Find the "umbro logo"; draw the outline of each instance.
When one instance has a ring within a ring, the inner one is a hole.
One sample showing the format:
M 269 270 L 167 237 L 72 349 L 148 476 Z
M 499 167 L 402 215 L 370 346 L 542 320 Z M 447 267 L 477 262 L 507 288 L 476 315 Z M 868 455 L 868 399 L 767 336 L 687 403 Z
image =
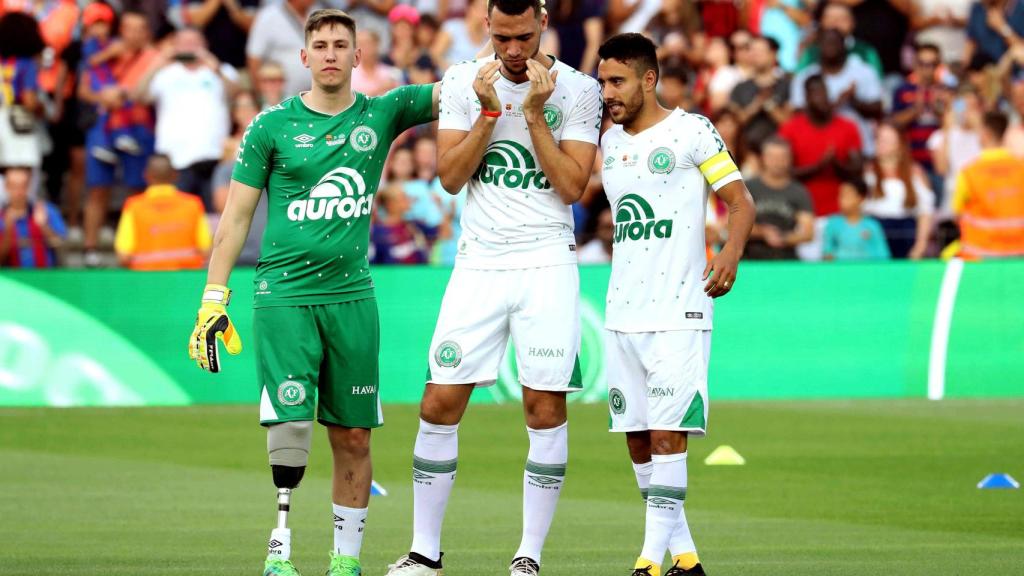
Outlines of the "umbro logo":
M 273 539 L 269 542 L 269 547 L 272 548 L 270 549 L 277 548 L 283 545 L 283 543 L 275 539 Z
M 433 479 L 434 476 L 424 473 L 414 469 L 413 472 L 414 479 L 420 480 Z
M 297 142 L 296 148 L 311 148 L 314 146 L 310 143 L 316 139 L 315 137 L 307 134 L 300 134 L 292 139 Z

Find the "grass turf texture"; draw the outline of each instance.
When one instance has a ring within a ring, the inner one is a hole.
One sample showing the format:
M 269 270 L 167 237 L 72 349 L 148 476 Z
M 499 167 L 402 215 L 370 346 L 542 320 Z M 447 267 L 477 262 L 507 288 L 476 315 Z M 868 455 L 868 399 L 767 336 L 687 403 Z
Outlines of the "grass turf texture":
M 687 512 L 704 564 L 712 575 L 953 574 L 1011 575 L 1024 572 L 1024 494 L 1019 490 L 983 491 L 974 486 L 988 472 L 1006 471 L 1024 480 L 1024 400 L 926 402 L 895 401 L 739 403 L 722 401 L 713 405 L 711 439 L 691 442 Z M 275 495 L 254 407 L 197 407 L 182 409 L 0 409 L 0 518 L 4 553 L 0 569 L 2 575 L 260 575 L 266 540 L 275 521 Z M 544 576 L 627 575 L 642 542 L 643 510 L 621 436 L 607 433 L 605 406 L 572 406 L 568 479 L 544 555 Z M 520 407 L 472 405 L 461 430 L 459 475 L 445 524 L 446 573 L 450 575 L 504 575 L 520 534 L 521 475 L 527 444 Z M 375 476 L 392 494 L 372 499 L 363 556 L 365 574 L 376 576 L 410 545 L 411 536 L 411 451 L 417 423 L 415 406 L 387 406 L 387 426 L 374 433 Z M 310 468 L 292 503 L 293 560 L 306 575 L 323 574 L 332 542 L 329 500 L 329 458 L 324 433 L 318 429 Z M 730 443 L 748 459 L 743 467 L 706 467 L 701 461 L 715 445 Z

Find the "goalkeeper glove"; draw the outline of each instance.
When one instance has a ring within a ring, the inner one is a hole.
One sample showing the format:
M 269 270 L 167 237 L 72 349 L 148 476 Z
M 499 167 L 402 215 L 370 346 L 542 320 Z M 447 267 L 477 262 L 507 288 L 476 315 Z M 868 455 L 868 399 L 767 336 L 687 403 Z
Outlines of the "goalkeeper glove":
M 205 287 L 201 306 L 198 312 L 195 327 L 189 342 L 189 356 L 200 368 L 215 373 L 220 371 L 219 353 L 217 339 L 221 338 L 227 351 L 234 356 L 242 351 L 242 344 L 239 336 L 225 309 L 230 300 L 231 291 L 225 286 L 209 284 Z

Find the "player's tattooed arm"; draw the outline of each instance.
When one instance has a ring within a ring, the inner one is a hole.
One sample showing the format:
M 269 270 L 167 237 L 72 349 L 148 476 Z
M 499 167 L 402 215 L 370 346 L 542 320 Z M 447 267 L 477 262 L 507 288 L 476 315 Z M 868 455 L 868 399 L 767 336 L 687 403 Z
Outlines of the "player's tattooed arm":
M 715 193 L 727 203 L 729 212 L 728 221 L 728 239 L 722 250 L 709 261 L 702 277 L 707 281 L 704 291 L 712 298 L 722 296 L 729 292 L 734 285 L 738 269 L 738 265 L 755 220 L 756 210 L 751 196 L 742 180 L 735 180 L 718 189 Z
M 547 68 L 530 58 L 527 62 L 527 75 L 530 80 L 531 85 L 523 104 L 523 113 L 529 129 L 530 137 L 545 175 L 561 199 L 566 204 L 572 204 L 582 197 L 590 177 L 596 152 L 596 146 L 588 142 L 569 140 L 556 143 L 544 116 L 544 105 L 554 91 L 558 72 L 550 73 Z

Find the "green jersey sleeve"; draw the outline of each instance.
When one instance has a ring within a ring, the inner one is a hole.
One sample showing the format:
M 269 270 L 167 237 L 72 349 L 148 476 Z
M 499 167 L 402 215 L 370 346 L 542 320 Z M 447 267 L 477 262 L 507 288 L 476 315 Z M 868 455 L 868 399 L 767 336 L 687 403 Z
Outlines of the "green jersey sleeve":
M 250 124 L 244 133 L 239 145 L 238 155 L 232 174 L 232 179 L 244 184 L 255 188 L 262 189 L 266 187 L 273 163 L 273 144 L 272 140 L 273 128 L 268 125 L 267 113 L 260 113 Z
M 434 84 L 424 84 L 422 85 L 408 85 L 395 88 L 381 97 L 384 102 L 397 107 L 397 111 L 394 117 L 395 125 L 395 134 L 399 134 L 416 125 L 430 122 L 435 119 L 433 112 L 433 94 Z

